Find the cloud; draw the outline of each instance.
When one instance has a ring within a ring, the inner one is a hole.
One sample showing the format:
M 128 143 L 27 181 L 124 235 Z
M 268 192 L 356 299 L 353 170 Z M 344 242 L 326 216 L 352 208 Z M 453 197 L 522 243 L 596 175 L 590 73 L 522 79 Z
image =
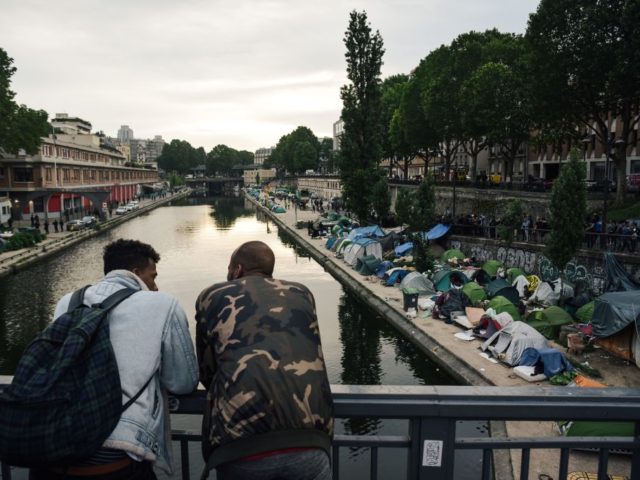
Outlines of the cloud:
M 379 30 L 385 42 L 384 75 L 409 72 L 429 51 L 471 29 L 480 30 L 495 27 L 507 31 L 524 32 L 528 13 L 537 8 L 535 0 L 428 0 L 358 0 L 313 2 L 300 0 L 121 0 L 56 0 L 3 0 L 0 10 L 0 45 L 14 58 L 17 69 L 12 85 L 18 100 L 34 108 L 45 108 L 49 113 L 66 112 L 90 120 L 94 127 L 114 136 L 120 124 L 129 124 L 140 138 L 162 133 L 165 139 L 181 138 L 208 149 L 219 143 L 250 150 L 276 143 L 281 136 L 299 125 L 306 125 L 319 135 L 331 134 L 332 123 L 340 116 L 339 87 L 346 82 L 343 38 L 351 9 L 366 10 L 373 28 Z

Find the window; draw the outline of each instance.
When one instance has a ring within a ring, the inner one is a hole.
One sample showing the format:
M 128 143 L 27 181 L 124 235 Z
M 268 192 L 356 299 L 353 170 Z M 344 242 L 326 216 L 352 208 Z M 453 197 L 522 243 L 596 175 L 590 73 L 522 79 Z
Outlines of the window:
M 45 156 L 52 156 L 52 154 L 53 150 L 51 145 L 45 144 L 43 145 L 42 146 L 42 155 Z
M 14 173 L 14 181 L 19 182 L 33 182 L 33 172 L 32 168 L 14 167 L 13 171 Z
M 4 177 L 4 167 L 0 167 L 0 179 L 3 179 Z
M 50 167 L 46 167 L 45 170 L 45 180 L 49 182 L 52 180 L 52 168 Z

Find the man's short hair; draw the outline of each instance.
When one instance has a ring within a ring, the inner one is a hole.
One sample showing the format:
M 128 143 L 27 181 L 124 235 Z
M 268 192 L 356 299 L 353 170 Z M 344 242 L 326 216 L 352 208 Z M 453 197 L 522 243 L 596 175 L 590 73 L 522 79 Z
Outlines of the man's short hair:
M 135 268 L 143 269 L 148 266 L 149 260 L 153 260 L 157 264 L 160 260 L 160 255 L 148 244 L 135 240 L 119 239 L 105 246 L 103 255 L 104 267 L 104 273 L 106 274 L 114 270 L 122 269 L 131 271 Z
M 269 276 L 273 274 L 275 259 L 274 253 L 268 245 L 260 241 L 250 241 L 241 245 L 233 254 L 230 263 L 233 265 L 242 265 L 244 272 L 249 273 L 257 272 Z

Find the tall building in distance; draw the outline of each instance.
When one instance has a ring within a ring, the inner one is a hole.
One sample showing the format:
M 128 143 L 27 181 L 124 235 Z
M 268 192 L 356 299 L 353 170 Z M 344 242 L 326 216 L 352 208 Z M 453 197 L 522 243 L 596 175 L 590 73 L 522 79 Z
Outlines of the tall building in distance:
M 341 138 L 344 131 L 344 123 L 341 117 L 338 121 L 334 122 L 333 127 L 333 150 L 340 150 Z
M 256 165 L 263 165 L 265 160 L 270 157 L 275 147 L 272 147 L 268 148 L 259 148 L 255 153 L 254 157 L 254 161 Z
M 134 133 L 132 129 L 127 125 L 122 125 L 118 131 L 117 136 L 118 140 L 122 143 L 126 143 L 133 139 L 134 137 Z

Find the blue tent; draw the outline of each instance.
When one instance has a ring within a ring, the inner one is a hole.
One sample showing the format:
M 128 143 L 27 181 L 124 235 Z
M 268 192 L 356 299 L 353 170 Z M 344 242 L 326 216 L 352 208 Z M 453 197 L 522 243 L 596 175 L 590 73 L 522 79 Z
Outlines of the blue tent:
M 427 232 L 423 232 L 424 239 L 429 240 L 434 240 L 440 238 L 446 234 L 447 234 L 451 226 L 442 224 L 438 224 Z
M 413 248 L 413 243 L 411 242 L 407 242 L 403 244 L 398 246 L 394 249 L 394 250 L 396 257 L 401 257 L 408 254 Z
M 386 271 L 393 267 L 393 263 L 389 261 L 383 261 L 379 266 L 376 272 L 376 276 L 380 277 L 378 278 L 383 278 L 385 275 Z
M 348 238 L 353 240 L 357 238 L 366 237 L 383 237 L 387 234 L 382 230 L 382 228 L 377 225 L 372 225 L 374 226 L 362 227 L 353 229 L 349 234 Z

